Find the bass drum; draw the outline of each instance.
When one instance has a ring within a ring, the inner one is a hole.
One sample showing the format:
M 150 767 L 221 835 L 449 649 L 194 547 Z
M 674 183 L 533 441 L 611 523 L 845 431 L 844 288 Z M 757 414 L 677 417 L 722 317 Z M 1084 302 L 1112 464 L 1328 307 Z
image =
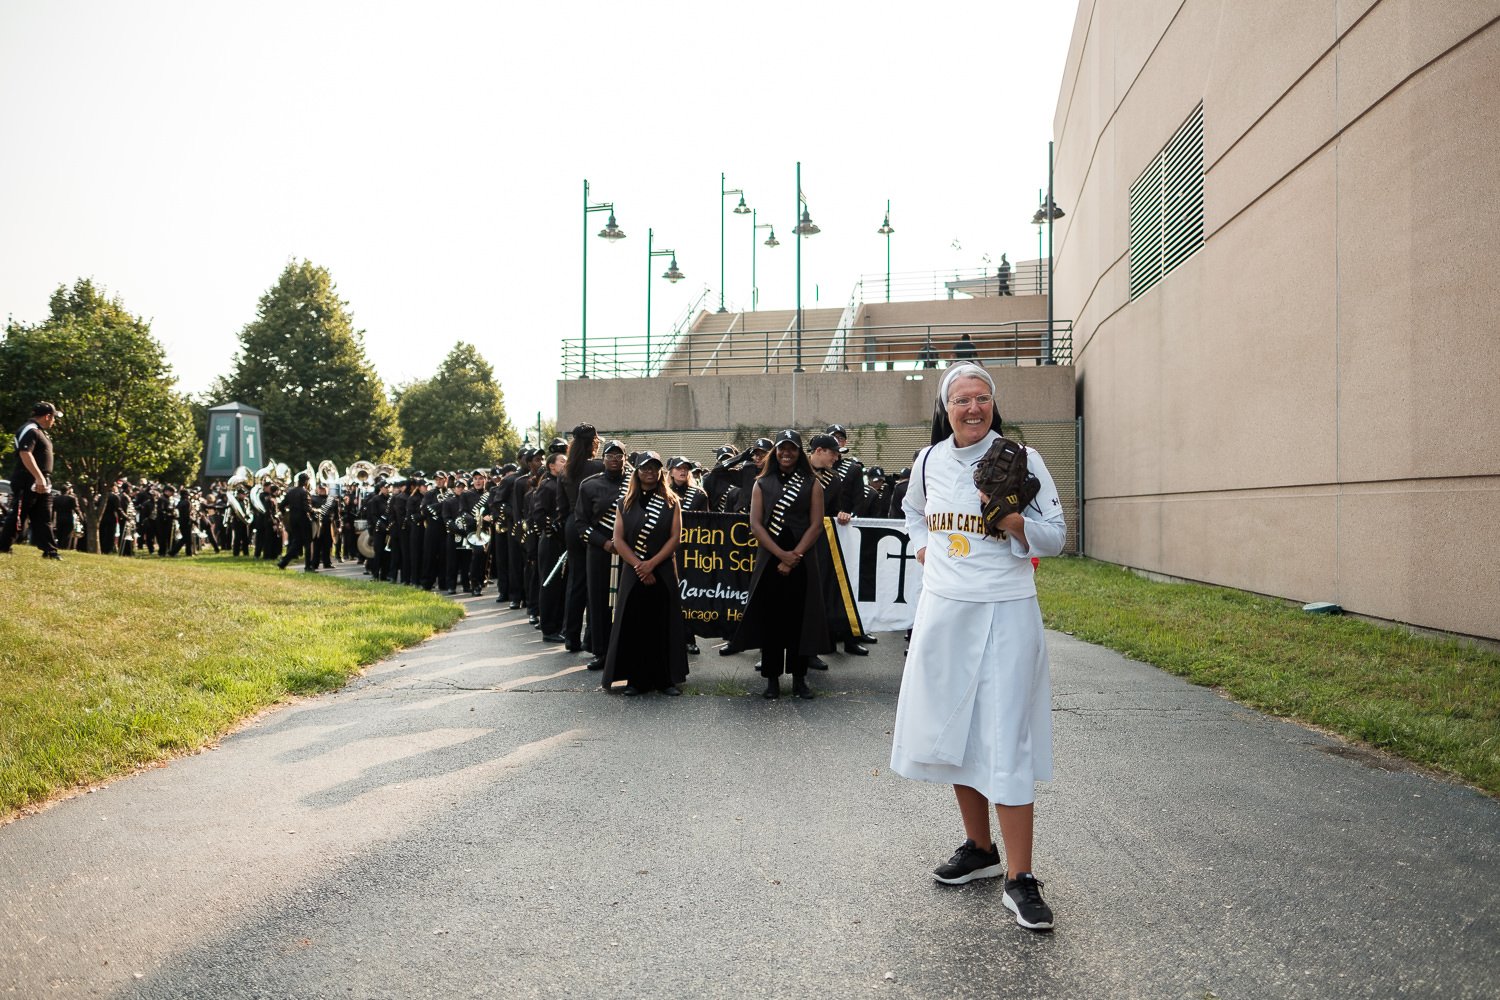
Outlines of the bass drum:
M 365 532 L 369 529 L 369 524 L 368 520 L 361 518 L 354 520 L 354 526 L 357 532 Z
M 367 559 L 374 559 L 376 554 L 369 530 L 364 530 L 359 533 L 357 540 L 357 547 L 360 554 Z

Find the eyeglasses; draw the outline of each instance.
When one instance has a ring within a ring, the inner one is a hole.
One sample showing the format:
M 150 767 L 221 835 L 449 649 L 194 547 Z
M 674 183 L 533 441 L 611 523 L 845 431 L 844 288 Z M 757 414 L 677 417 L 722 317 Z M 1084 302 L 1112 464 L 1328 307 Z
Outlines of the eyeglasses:
M 993 403 L 994 397 L 992 394 L 981 394 L 973 397 L 965 396 L 957 397 L 948 400 L 948 406 L 962 409 L 967 408 L 971 405 L 976 403 L 981 406 L 986 406 Z

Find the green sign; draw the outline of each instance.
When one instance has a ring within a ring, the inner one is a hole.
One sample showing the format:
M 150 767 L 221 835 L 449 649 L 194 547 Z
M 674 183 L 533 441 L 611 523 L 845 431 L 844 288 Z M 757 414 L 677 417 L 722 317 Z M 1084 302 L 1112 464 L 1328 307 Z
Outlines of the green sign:
M 204 468 L 204 475 L 210 477 L 229 477 L 237 466 L 236 415 L 232 413 L 211 413 L 208 431 L 207 453 Z

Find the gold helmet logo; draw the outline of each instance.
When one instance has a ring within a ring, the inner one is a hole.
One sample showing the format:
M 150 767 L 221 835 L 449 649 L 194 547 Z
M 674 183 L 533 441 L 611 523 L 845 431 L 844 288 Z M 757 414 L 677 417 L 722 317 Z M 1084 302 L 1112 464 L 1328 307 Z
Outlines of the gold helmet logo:
M 970 543 L 968 537 L 959 533 L 950 533 L 948 537 L 950 544 L 947 552 L 948 558 L 963 558 L 970 554 Z

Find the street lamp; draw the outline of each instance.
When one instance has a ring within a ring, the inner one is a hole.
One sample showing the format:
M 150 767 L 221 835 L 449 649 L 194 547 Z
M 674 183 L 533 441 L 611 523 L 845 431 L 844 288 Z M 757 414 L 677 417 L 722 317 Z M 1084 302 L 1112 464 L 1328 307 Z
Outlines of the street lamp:
M 726 189 L 725 184 L 725 174 L 721 172 L 721 255 L 720 305 L 717 311 L 721 313 L 727 312 L 725 305 L 725 224 L 724 199 L 731 195 L 739 195 L 739 202 L 733 210 L 734 214 L 752 214 L 752 209 L 746 205 L 743 189 Z
M 769 223 L 763 224 L 758 224 L 758 212 L 752 210 L 752 296 L 751 301 L 752 311 L 756 311 L 758 304 L 758 285 L 756 268 L 757 248 L 758 238 L 757 234 L 760 229 L 766 229 L 770 230 L 768 238 L 763 242 L 767 246 L 773 248 L 779 245 L 779 241 L 775 238 L 774 225 Z
M 583 183 L 584 187 L 583 206 L 583 248 L 582 295 L 581 378 L 587 379 L 587 258 L 589 222 L 588 217 L 591 212 L 609 211 L 607 225 L 596 235 L 612 243 L 627 236 L 616 223 L 612 202 L 590 204 L 589 199 L 590 183 L 585 179 Z
M 887 253 L 886 282 L 885 280 L 886 303 L 890 303 L 890 236 L 894 231 L 890 224 L 890 202 L 888 198 L 886 211 L 882 225 L 876 232 L 886 237 Z
M 1053 184 L 1054 158 L 1054 142 L 1049 140 L 1048 149 L 1048 184 L 1045 202 L 1037 210 L 1032 219 L 1033 224 L 1046 223 L 1047 233 L 1047 277 L 1046 284 L 1047 306 L 1047 331 L 1044 349 L 1044 364 L 1051 365 L 1055 363 L 1052 352 L 1054 320 L 1053 257 L 1053 220 L 1066 216 L 1065 212 L 1057 206 L 1054 200 Z
M 800 182 L 800 161 L 797 161 L 796 169 L 797 191 L 797 201 L 793 216 L 799 220 L 794 228 L 794 234 L 798 236 L 796 260 L 796 315 L 797 327 L 795 372 L 803 372 L 802 355 L 803 316 L 801 294 L 801 277 L 802 237 L 816 234 L 821 231 L 811 220 Z
M 660 276 L 673 284 L 686 276 L 678 267 L 674 250 L 669 249 L 657 250 L 653 248 L 655 233 L 648 227 L 647 299 L 646 336 L 645 351 L 646 355 L 645 372 L 648 378 L 651 373 L 650 347 L 651 343 L 651 272 L 653 268 L 652 259 L 670 255 L 671 259 L 668 269 Z

